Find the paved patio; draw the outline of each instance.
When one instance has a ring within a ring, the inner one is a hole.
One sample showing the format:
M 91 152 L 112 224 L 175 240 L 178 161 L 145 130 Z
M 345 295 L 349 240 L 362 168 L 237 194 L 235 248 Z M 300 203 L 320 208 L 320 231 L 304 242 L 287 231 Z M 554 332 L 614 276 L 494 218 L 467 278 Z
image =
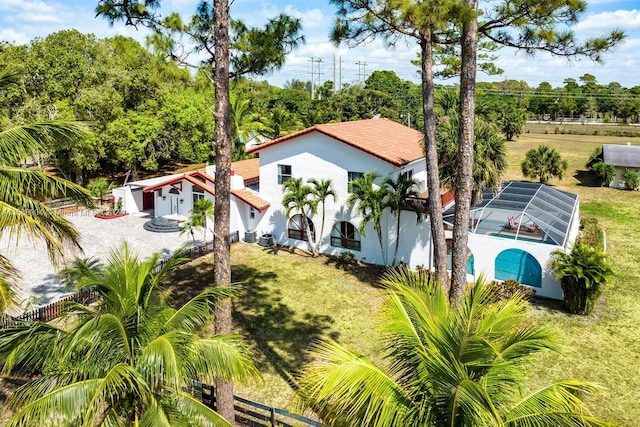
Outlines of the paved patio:
M 80 244 L 84 252 L 69 255 L 69 260 L 77 256 L 104 259 L 113 248 L 119 248 L 126 240 L 132 250 L 143 258 L 155 252 L 161 252 L 167 256 L 174 252 L 183 245 L 191 242 L 190 233 L 179 234 L 179 232 L 165 233 L 156 233 L 145 230 L 142 225 L 151 218 L 130 215 L 113 219 L 96 219 L 89 211 L 66 215 L 68 219 L 73 223 L 81 234 Z M 43 305 L 57 300 L 66 294 L 60 283 L 56 268 L 51 264 L 43 244 L 37 241 L 30 241 L 27 235 L 22 235 L 17 245 L 15 241 L 9 241 L 5 235 L 0 242 L 0 249 L 22 273 L 19 295 L 25 302 L 31 297 L 35 305 Z M 196 238 L 202 236 L 196 233 Z

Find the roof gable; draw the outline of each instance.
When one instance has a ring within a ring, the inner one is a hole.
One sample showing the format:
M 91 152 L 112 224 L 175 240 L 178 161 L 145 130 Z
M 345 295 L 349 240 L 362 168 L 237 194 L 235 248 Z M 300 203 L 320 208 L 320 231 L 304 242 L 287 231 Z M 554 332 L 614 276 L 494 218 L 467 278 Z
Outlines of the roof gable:
M 273 146 L 294 140 L 299 137 L 314 132 L 319 132 L 336 140 L 370 154 L 396 166 L 401 166 L 424 157 L 423 144 L 423 133 L 388 119 L 371 119 L 364 120 L 315 125 L 306 129 L 251 148 L 248 153 L 257 152 Z

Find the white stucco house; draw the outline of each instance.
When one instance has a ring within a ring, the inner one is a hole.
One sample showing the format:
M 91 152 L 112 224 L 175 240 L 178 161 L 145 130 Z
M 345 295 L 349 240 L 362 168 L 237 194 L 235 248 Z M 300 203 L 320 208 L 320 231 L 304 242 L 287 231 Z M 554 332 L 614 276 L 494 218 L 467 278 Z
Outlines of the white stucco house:
M 624 183 L 623 175 L 626 169 L 628 169 L 640 175 L 640 146 L 628 143 L 624 145 L 618 144 L 603 144 L 602 149 L 602 157 L 605 164 L 614 166 L 616 171 L 615 177 L 611 182 L 609 186 L 615 188 L 622 188 Z
M 336 255 L 349 252 L 359 261 L 376 264 L 389 264 L 399 235 L 398 259 L 412 267 L 423 266 L 429 268 L 433 266 L 433 257 L 426 188 L 426 163 L 424 159 L 422 133 L 386 118 L 318 125 L 250 148 L 247 153 L 257 154 L 260 158 L 233 163 L 231 210 L 231 231 L 245 234 L 272 235 L 276 244 L 303 249 L 308 249 L 308 236 L 297 211 L 287 218 L 283 204 L 283 182 L 292 177 L 304 179 L 331 179 L 337 197 L 326 199 L 324 228 L 320 211 L 309 218 L 309 225 L 322 253 Z M 505 183 L 498 194 L 487 192 L 482 202 L 472 209 L 468 250 L 467 273 L 471 282 L 481 273 L 488 279 L 513 279 L 532 287 L 543 297 L 562 298 L 561 288 L 547 267 L 552 252 L 557 249 L 570 250 L 579 232 L 578 196 L 540 184 L 522 183 Z M 361 219 L 347 205 L 350 182 L 368 172 L 376 172 L 383 177 L 397 178 L 401 173 L 413 177 L 419 184 L 420 198 L 412 202 L 422 204 L 426 216 L 417 224 L 415 212 L 402 211 L 400 229 L 396 230 L 396 217 L 387 209 L 382 221 L 383 243 L 381 248 L 372 224 L 368 224 L 363 235 L 358 232 Z M 212 166 L 202 170 L 132 183 L 118 190 L 125 199 L 124 208 L 129 212 L 145 210 L 159 217 L 188 216 L 196 197 L 215 197 Z M 438 196 L 442 198 L 445 213 L 446 237 L 451 240 L 452 232 L 450 225 L 454 200 L 452 192 L 444 190 Z
M 215 166 L 208 166 L 203 169 L 161 177 L 131 182 L 112 191 L 114 199 L 122 198 L 124 211 L 131 214 L 148 213 L 153 219 L 144 226 L 151 231 L 164 232 L 178 231 L 181 223 L 188 218 L 196 200 L 200 198 L 208 198 L 215 201 L 215 193 L 214 184 Z M 258 182 L 259 159 L 251 159 L 233 163 L 231 182 L 231 230 L 242 235 L 246 230 L 254 229 L 269 207 L 269 203 L 260 197 L 256 190 Z

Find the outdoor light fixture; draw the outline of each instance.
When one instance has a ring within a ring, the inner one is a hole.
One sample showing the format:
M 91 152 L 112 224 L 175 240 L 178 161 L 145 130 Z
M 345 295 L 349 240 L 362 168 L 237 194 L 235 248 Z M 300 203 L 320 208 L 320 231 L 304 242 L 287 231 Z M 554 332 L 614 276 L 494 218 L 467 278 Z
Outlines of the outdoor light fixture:
M 184 202 L 184 199 L 181 199 L 179 200 L 181 204 Z

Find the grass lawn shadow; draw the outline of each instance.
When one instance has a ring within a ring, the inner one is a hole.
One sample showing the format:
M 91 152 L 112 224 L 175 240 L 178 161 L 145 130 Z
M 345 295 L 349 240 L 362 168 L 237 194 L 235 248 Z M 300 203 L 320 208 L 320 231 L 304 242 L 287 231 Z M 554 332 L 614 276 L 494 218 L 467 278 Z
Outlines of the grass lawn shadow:
M 600 187 L 602 186 L 597 176 L 593 173 L 589 171 L 585 170 L 577 170 L 575 175 L 573 176 L 578 182 L 578 186 L 591 187 Z
M 353 276 L 360 281 L 368 284 L 376 288 L 381 288 L 380 283 L 380 279 L 387 269 L 386 267 L 369 264 L 365 264 L 350 260 L 344 260 L 339 257 L 331 256 L 324 256 L 326 259 L 324 264 L 328 266 L 332 266 L 337 269 L 345 272 Z
M 339 338 L 339 333 L 331 331 L 334 321 L 331 316 L 308 313 L 297 313 L 285 301 L 282 290 L 270 285 L 276 277 L 276 273 L 260 271 L 247 265 L 234 265 L 232 269 L 233 283 L 241 283 L 242 289 L 241 295 L 234 302 L 234 323 L 241 326 L 247 339 L 252 343 L 259 354 L 258 363 L 268 365 L 295 390 L 294 374 L 309 361 L 307 355 L 310 344 L 321 338 Z

